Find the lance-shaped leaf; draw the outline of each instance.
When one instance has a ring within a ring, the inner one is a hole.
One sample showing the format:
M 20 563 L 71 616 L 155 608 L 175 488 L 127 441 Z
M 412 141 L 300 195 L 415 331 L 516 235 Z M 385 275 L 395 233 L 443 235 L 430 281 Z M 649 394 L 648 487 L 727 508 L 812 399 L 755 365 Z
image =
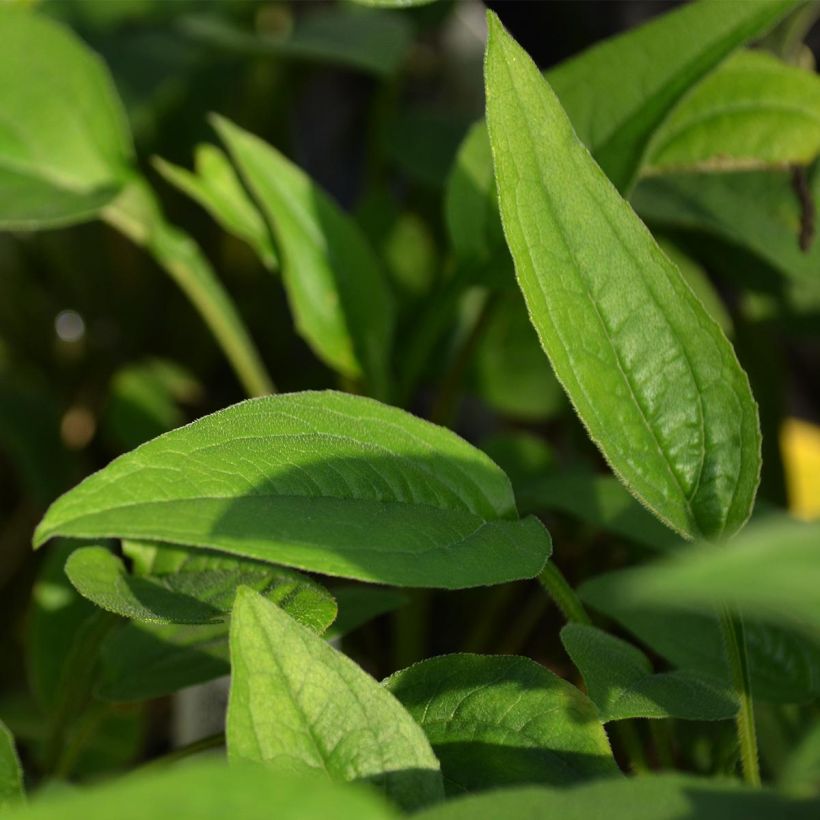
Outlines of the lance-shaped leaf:
M 228 157 L 216 146 L 202 144 L 196 147 L 194 160 L 195 173 L 159 158 L 154 159 L 154 165 L 166 180 L 204 207 L 225 230 L 246 242 L 257 254 L 269 271 L 278 269 L 278 258 L 269 229 L 258 209 L 246 191 Z
M 579 690 L 530 659 L 522 657 L 458 654 L 429 659 L 394 674 L 384 683 L 424 729 L 441 764 L 447 792 L 451 794 L 529 783 L 565 785 L 596 777 L 617 775 L 618 771 L 593 704 Z
M 785 64 L 774 56 L 761 51 L 739 51 L 699 84 L 677 106 L 654 135 L 648 151 L 647 170 L 651 172 L 667 172 L 682 169 L 715 170 L 746 169 L 771 165 L 808 164 L 820 153 L 820 78 L 816 73 Z
M 650 661 L 638 648 L 593 626 L 571 622 L 561 630 L 561 639 L 568 653 L 583 676 L 590 696 L 598 708 L 602 723 L 630 718 L 663 718 L 670 717 L 692 720 L 720 720 L 732 718 L 736 714 L 738 706 L 730 692 L 721 682 L 687 670 L 653 674 Z
M 56 501 L 35 533 L 37 545 L 59 533 L 86 538 L 115 536 L 205 547 L 316 572 L 388 584 L 453 588 L 492 584 L 537 575 L 552 549 L 548 534 L 536 518 L 517 520 L 513 494 L 507 477 L 488 457 L 449 431 L 370 399 L 333 392 L 306 392 L 246 401 L 162 436 L 121 457 Z
M 363 788 L 341 787 L 314 777 L 278 775 L 257 766 L 227 766 L 224 761 L 207 760 L 195 762 L 125 778 L 119 778 L 89 789 L 56 789 L 34 801 L 32 805 L 3 816 L 13 820 L 106 820 L 115 817 L 125 820 L 139 820 L 149 816 L 155 820 L 177 820 L 182 817 L 210 820 L 232 817 L 248 820 L 322 820 L 331 816 L 339 820 L 391 820 L 398 815 L 379 796 Z
M 104 547 L 92 546 L 76 550 L 68 559 L 65 570 L 70 581 L 83 596 L 105 610 L 139 621 L 188 624 L 204 624 L 223 621 L 231 610 L 237 587 L 246 586 L 287 608 L 291 615 L 321 633 L 335 617 L 336 605 L 332 596 L 305 576 L 261 562 L 209 553 L 203 554 L 181 552 L 180 560 L 174 570 L 146 575 L 130 575 L 121 560 Z M 162 550 L 173 554 L 181 551 Z
M 397 700 L 352 661 L 286 615 L 283 611 L 248 588 L 240 588 L 232 617 L 230 638 L 232 677 L 226 729 L 229 757 L 264 762 L 283 770 L 323 770 L 332 780 L 369 782 L 378 785 L 400 806 L 410 809 L 435 801 L 444 796 L 439 765 L 423 732 Z
M 750 788 L 726 781 L 671 774 L 611 779 L 564 788 L 533 787 L 502 790 L 484 795 L 474 795 L 447 802 L 415 815 L 418 820 L 496 820 L 500 818 L 525 818 L 533 820 L 695 820 L 774 820 L 812 820 L 820 809 L 820 800 L 795 800 L 765 789 Z
M 605 576 L 605 581 L 593 580 L 586 583 L 587 595 L 605 597 L 614 606 L 621 608 L 645 607 L 702 611 L 704 607 L 734 606 L 751 618 L 791 627 L 803 628 L 815 637 L 820 626 L 820 548 L 820 524 L 809 524 L 778 517 L 752 525 L 725 549 L 713 550 L 708 545 L 682 553 L 670 560 Z
M 0 228 L 28 229 L 74 223 L 94 218 L 100 209 L 116 195 L 128 173 L 132 150 L 126 119 L 112 81 L 103 63 L 70 32 L 48 19 L 5 4 L 0 9 L 0 103 Z
M 12 734 L 0 720 L 0 811 L 7 810 L 16 803 L 24 800 L 24 792 L 21 767 L 17 754 Z
M 387 391 L 389 358 L 393 329 L 393 308 L 385 276 L 373 251 L 359 226 L 333 202 L 330 197 L 299 168 L 268 144 L 222 118 L 214 118 L 214 125 L 225 143 L 245 182 L 256 198 L 273 229 L 281 255 L 283 276 L 297 328 L 314 350 L 328 365 L 351 378 L 365 377 L 374 394 L 381 396 Z
M 532 320 L 554 369 L 591 436 L 626 486 L 663 521 L 686 536 L 719 539 L 737 532 L 749 516 L 758 481 L 760 462 L 760 438 L 756 407 L 747 380 L 727 339 L 634 213 L 590 157 L 578 139 L 556 97 L 531 60 L 491 14 L 486 69 L 488 123 L 505 234 Z

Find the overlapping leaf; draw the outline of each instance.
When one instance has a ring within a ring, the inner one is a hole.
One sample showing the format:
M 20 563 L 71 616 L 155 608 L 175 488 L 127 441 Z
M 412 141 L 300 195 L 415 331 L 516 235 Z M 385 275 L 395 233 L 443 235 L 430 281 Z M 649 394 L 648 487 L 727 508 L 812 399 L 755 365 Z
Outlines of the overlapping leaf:
M 58 533 L 85 538 L 116 536 L 203 547 L 322 573 L 391 584 L 455 588 L 496 583 L 538 574 L 551 550 L 548 534 L 536 519 L 515 520 L 515 503 L 507 476 L 483 454 L 451 432 L 374 401 L 338 392 L 281 395 L 241 403 L 160 437 L 123 456 L 54 503 L 39 526 L 36 536 L 38 545 Z
M 379 786 L 395 801 L 408 810 L 438 800 L 443 795 L 439 765 L 423 733 L 400 703 L 357 665 L 250 589 L 241 588 L 233 612 L 230 636 L 232 679 L 227 721 L 227 739 L 230 758 L 264 762 L 282 770 L 322 770 L 333 780 L 370 782 Z
M 597 167 L 577 137 L 553 92 L 524 52 L 491 15 L 486 69 L 488 122 L 504 229 L 533 324 L 558 376 L 590 434 L 626 486 L 660 518 L 685 536 L 717 539 L 729 536 L 743 526 L 750 513 L 760 469 L 760 437 L 756 406 L 730 344 L 655 241 Z

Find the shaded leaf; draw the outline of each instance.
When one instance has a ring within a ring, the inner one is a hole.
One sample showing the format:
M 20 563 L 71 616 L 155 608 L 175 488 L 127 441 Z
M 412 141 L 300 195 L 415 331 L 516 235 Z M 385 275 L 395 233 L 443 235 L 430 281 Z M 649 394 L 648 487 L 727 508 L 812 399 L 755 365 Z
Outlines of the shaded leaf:
M 110 75 L 98 57 L 65 28 L 48 19 L 6 4 L 0 10 L 0 106 L 3 112 L 0 124 L 0 228 L 26 229 L 68 224 L 93 219 L 102 207 L 116 195 L 129 172 L 132 150 L 127 122 Z
M 579 690 L 526 657 L 456 654 L 425 660 L 389 677 L 384 683 L 424 729 L 441 764 L 447 792 L 453 794 L 527 783 L 562 785 L 618 773 L 605 733 L 601 729 L 594 706 Z
M 681 775 L 649 775 L 636 778 L 619 778 L 584 784 L 568 788 L 518 788 L 462 798 L 432 808 L 417 815 L 418 820 L 494 820 L 505 817 L 533 820 L 636 820 L 767 820 L 811 820 L 820 808 L 818 801 L 796 801 L 767 790 L 747 788 L 735 783 Z
M 142 621 L 188 624 L 202 624 L 223 621 L 231 609 L 237 588 L 242 585 L 253 589 L 267 598 L 281 603 L 294 618 L 321 633 L 330 625 L 336 615 L 336 605 L 331 595 L 305 577 L 264 563 L 215 554 L 180 553 L 181 559 L 174 568 L 148 575 L 130 575 L 121 560 L 105 548 L 92 546 L 73 551 L 66 564 L 66 574 L 78 591 L 97 606 L 124 617 Z M 172 554 L 177 551 L 163 550 Z
M 272 226 L 282 258 L 282 272 L 297 328 L 318 355 L 330 366 L 351 378 L 364 377 L 375 395 L 383 396 L 388 387 L 388 363 L 393 330 L 393 307 L 384 274 L 366 238 L 355 222 L 346 214 L 301 170 L 268 144 L 224 119 L 216 117 L 214 124 L 246 182 Z
M 451 432 L 369 399 L 333 392 L 307 393 L 251 399 L 153 440 L 112 463 L 55 502 L 37 529 L 37 544 L 59 533 L 84 538 L 114 536 L 204 547 L 317 572 L 389 584 L 454 588 L 491 584 L 538 574 L 551 550 L 549 536 L 537 519 L 517 520 L 510 483 L 502 471 L 483 454 Z
M 253 591 L 240 587 L 232 617 L 230 638 L 232 675 L 226 734 L 230 758 L 265 762 L 283 770 L 323 770 L 333 780 L 370 782 L 377 785 L 404 808 L 413 808 L 441 799 L 442 786 L 438 763 L 424 735 L 398 702 L 361 668 Z
M 633 212 L 604 177 L 574 133 L 554 94 L 527 56 L 491 16 L 486 69 L 488 123 L 495 164 L 502 219 L 530 316 L 558 376 L 591 436 L 630 491 L 672 528 L 689 537 L 724 538 L 741 528 L 750 514 L 760 472 L 760 436 L 757 411 L 747 380 L 728 341 Z
M 691 720 L 720 720 L 733 718 L 737 711 L 738 706 L 730 691 L 718 681 L 688 670 L 657 673 L 653 673 L 650 661 L 639 649 L 593 626 L 571 622 L 561 630 L 561 639 L 569 655 L 583 676 L 590 696 L 598 708 L 602 723 L 630 718 L 664 718 L 669 717 Z
M 0 720 L 0 811 L 5 811 L 15 804 L 24 800 L 24 792 L 22 771 L 12 735 L 6 726 Z

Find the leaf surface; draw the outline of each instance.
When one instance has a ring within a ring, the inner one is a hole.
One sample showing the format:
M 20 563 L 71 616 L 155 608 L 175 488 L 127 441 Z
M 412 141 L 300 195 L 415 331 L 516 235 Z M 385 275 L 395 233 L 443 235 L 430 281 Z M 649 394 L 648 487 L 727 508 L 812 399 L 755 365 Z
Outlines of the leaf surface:
M 90 546 L 73 551 L 66 564 L 66 574 L 76 589 L 86 598 L 101 608 L 130 619 L 159 623 L 204 624 L 223 621 L 230 611 L 238 586 L 247 586 L 286 607 L 293 617 L 321 633 L 335 618 L 336 606 L 332 596 L 306 577 L 262 562 L 211 553 L 200 554 L 168 549 L 161 552 L 180 555 L 175 567 L 147 575 L 131 575 L 119 558 L 103 547 Z
M 728 782 L 674 774 L 611 779 L 564 788 L 518 788 L 471 796 L 448 802 L 415 815 L 420 820 L 494 820 L 505 817 L 532 820 L 627 820 L 752 820 L 811 820 L 820 808 L 820 802 L 794 800 L 765 789 L 752 789 Z
M 311 571 L 387 584 L 452 588 L 492 584 L 538 574 L 551 550 L 548 533 L 536 519 L 516 520 L 515 503 L 508 479 L 485 455 L 449 431 L 372 400 L 334 392 L 306 392 L 245 401 L 160 437 L 121 457 L 62 497 L 51 507 L 36 532 L 38 545 L 59 532 L 76 538 L 121 537 L 203 547 Z
M 0 228 L 25 229 L 69 224 L 94 218 L 101 208 L 117 194 L 129 171 L 132 149 L 127 122 L 109 73 L 97 56 L 72 34 L 57 23 L 23 9 L 6 6 L 0 9 L 0 111 Z
M 21 766 L 17 754 L 12 734 L 2 721 L 0 721 L 0 811 L 4 812 L 16 803 L 24 800 L 24 791 Z
M 131 777 L 116 779 L 95 787 L 79 790 L 54 790 L 38 799 L 30 806 L 7 814 L 9 820 L 83 820 L 143 820 L 148 816 L 157 820 L 177 820 L 182 817 L 213 820 L 235 817 L 244 820 L 269 820 L 272 816 L 280 820 L 324 820 L 331 816 L 340 820 L 392 820 L 397 814 L 373 793 L 354 787 L 341 787 L 313 777 L 290 777 L 272 773 L 256 766 L 228 766 L 222 761 L 200 761 Z
M 687 537 L 726 538 L 743 526 L 751 511 L 760 470 L 760 435 L 756 408 L 747 380 L 727 339 L 637 217 L 597 167 L 576 136 L 556 97 L 529 58 L 491 15 L 486 66 L 487 116 L 505 232 L 532 321 L 555 371 L 593 439 L 628 489 L 668 525 Z
M 654 134 L 648 151 L 647 172 L 668 172 L 682 169 L 713 170 L 747 169 L 769 165 L 809 164 L 820 153 L 820 78 L 816 73 L 792 66 L 763 51 L 742 51 L 736 53 L 685 96 Z
M 596 777 L 617 775 L 618 771 L 593 705 L 577 688 L 525 657 L 456 654 L 425 660 L 391 676 L 384 683 L 423 728 L 441 764 L 447 793 L 452 794 L 530 783 L 565 785 Z
M 214 123 L 247 185 L 254 195 L 273 229 L 282 258 L 282 271 L 297 329 L 324 362 L 344 375 L 353 378 L 365 377 L 374 395 L 384 396 L 388 384 L 388 364 L 394 324 L 394 310 L 384 272 L 367 239 L 357 224 L 334 203 L 328 195 L 301 170 L 270 145 L 222 118 L 215 118 Z
M 654 674 L 649 659 L 636 647 L 593 626 L 571 622 L 561 630 L 561 639 L 569 655 L 583 676 L 590 697 L 598 708 L 602 723 L 630 718 L 675 718 L 691 720 L 722 720 L 734 717 L 738 707 L 729 690 L 720 682 L 687 670 Z
M 370 782 L 384 790 L 390 798 L 408 810 L 442 798 L 442 785 L 439 765 L 421 729 L 396 699 L 352 661 L 286 615 L 283 611 L 248 588 L 240 588 L 233 612 L 230 637 L 232 677 L 226 733 L 230 758 L 269 763 L 280 770 L 322 770 L 333 780 Z

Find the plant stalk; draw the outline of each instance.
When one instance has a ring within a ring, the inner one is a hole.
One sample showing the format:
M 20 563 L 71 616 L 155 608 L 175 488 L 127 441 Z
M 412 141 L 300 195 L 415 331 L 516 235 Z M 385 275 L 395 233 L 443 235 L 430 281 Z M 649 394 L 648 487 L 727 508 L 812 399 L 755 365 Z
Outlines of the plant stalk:
M 722 610 L 720 619 L 728 662 L 734 688 L 738 697 L 740 706 L 736 721 L 743 776 L 744 780 L 750 785 L 755 786 L 761 785 L 754 711 L 743 623 L 739 613 L 726 608 Z
M 137 244 L 146 249 L 169 274 L 196 308 L 221 347 L 248 395 L 252 397 L 275 393 L 275 387 L 248 332 L 231 299 L 198 246 L 189 235 L 166 222 L 153 191 L 144 179 L 135 176 L 116 200 L 103 211 L 103 220 Z
M 580 599 L 556 565 L 550 559 L 537 579 L 565 617 L 568 622 L 591 624 L 591 620 Z

